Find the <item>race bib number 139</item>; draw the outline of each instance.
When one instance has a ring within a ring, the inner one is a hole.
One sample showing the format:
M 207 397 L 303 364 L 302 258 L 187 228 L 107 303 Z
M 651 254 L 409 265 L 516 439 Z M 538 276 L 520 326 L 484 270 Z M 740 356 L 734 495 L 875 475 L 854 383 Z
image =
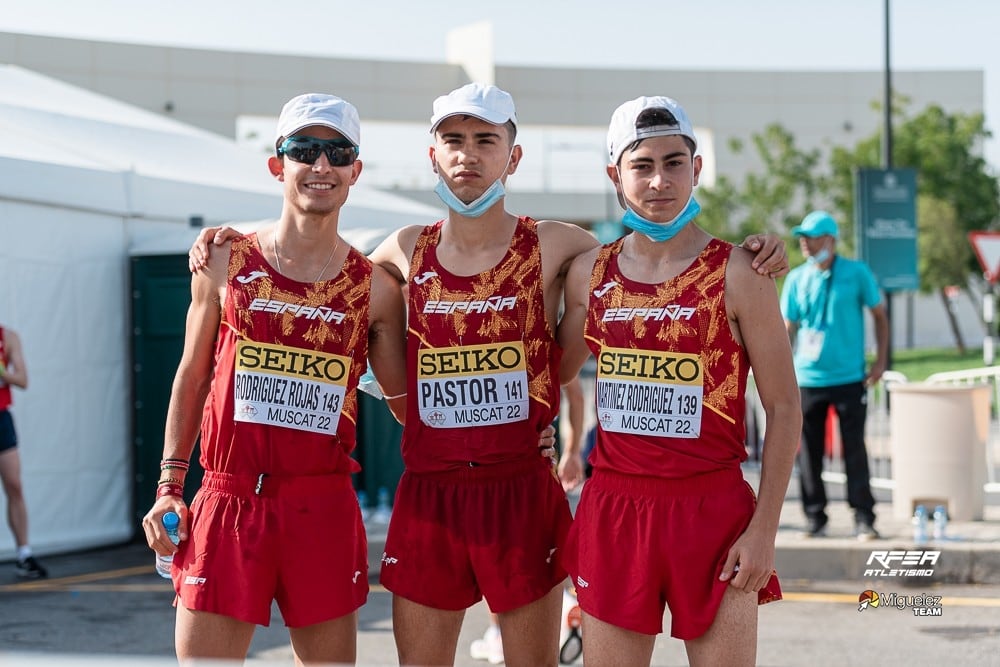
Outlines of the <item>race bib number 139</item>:
M 699 355 L 620 348 L 603 348 L 598 359 L 596 395 L 597 417 L 605 431 L 676 438 L 694 438 L 700 435 L 703 389 L 702 367 Z

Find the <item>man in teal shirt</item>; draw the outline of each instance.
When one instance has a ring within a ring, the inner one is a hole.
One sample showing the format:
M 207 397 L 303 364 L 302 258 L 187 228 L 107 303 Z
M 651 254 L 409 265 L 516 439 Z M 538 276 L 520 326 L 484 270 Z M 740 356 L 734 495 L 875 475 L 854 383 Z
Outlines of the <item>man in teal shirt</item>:
M 808 262 L 792 270 L 785 281 L 781 296 L 781 308 L 794 349 L 794 365 L 800 388 L 803 423 L 798 465 L 802 501 L 808 524 L 806 535 L 816 537 L 824 535 L 828 518 L 826 512 L 827 498 L 822 478 L 827 413 L 831 405 L 838 415 L 847 481 L 847 499 L 855 514 L 855 535 L 862 541 L 876 538 L 874 506 L 864 435 L 867 409 L 867 387 L 878 381 L 886 368 L 889 328 L 885 306 L 872 272 L 863 262 L 842 257 L 835 252 L 839 231 L 835 219 L 826 211 L 812 211 L 792 230 Z M 866 372 L 864 313 L 866 306 L 872 314 L 877 345 L 876 360 Z

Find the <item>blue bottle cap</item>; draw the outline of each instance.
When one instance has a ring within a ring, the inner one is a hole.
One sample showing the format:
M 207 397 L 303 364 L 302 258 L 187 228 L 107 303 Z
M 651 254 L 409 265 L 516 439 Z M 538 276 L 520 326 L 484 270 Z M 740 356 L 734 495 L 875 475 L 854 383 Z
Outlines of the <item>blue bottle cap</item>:
M 179 525 L 179 517 L 177 513 L 171 511 L 164 514 L 161 520 L 164 527 L 169 531 L 176 530 Z

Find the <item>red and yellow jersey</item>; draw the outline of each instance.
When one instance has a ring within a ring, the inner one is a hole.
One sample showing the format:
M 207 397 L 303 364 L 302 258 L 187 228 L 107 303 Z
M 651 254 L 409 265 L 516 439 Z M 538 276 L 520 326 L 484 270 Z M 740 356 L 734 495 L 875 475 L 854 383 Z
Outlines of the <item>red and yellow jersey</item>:
M 561 350 L 557 347 L 545 311 L 540 248 L 534 219 L 519 218 L 507 253 L 495 267 L 474 276 L 457 276 L 444 269 L 436 254 L 443 221 L 425 228 L 415 244 L 408 281 L 408 419 L 402 439 L 402 456 L 407 469 L 416 472 L 442 471 L 471 464 L 485 465 L 538 457 L 538 432 L 552 422 L 559 408 L 558 368 Z
M 748 356 L 733 336 L 726 313 L 725 294 L 726 268 L 733 245 L 713 238 L 692 265 L 675 278 L 660 284 L 639 283 L 624 276 L 617 265 L 623 238 L 600 249 L 591 280 L 590 306 L 585 326 L 585 337 L 597 361 L 596 400 L 598 435 L 590 460 L 594 467 L 634 475 L 680 478 L 737 466 L 745 459 L 745 391 L 749 368 Z
M 0 382 L 0 410 L 5 410 L 9 408 L 12 403 L 12 391 L 9 384 Z M 6 367 L 9 362 L 4 341 L 4 330 L 0 326 L 0 362 Z
M 352 247 L 339 274 L 332 280 L 315 283 L 301 283 L 278 274 L 261 254 L 256 233 L 232 242 L 225 303 L 215 352 L 215 371 L 202 422 L 201 463 L 206 470 L 236 474 L 310 475 L 358 471 L 360 467 L 349 455 L 356 445 L 357 383 L 367 364 L 369 309 L 372 263 Z

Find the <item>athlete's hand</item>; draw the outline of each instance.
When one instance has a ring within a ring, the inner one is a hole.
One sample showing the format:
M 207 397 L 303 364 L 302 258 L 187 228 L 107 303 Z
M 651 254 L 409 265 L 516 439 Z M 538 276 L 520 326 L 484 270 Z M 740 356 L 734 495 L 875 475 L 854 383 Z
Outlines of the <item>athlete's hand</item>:
M 549 425 L 539 433 L 538 449 L 541 456 L 546 457 L 550 459 L 550 464 L 555 465 L 556 461 L 555 436 L 555 430 L 553 426 Z
M 558 472 L 564 491 L 570 491 L 581 483 L 584 477 L 584 465 L 582 455 L 579 453 L 572 454 L 564 452 L 558 464 Z
M 719 581 L 729 581 L 730 585 L 748 592 L 758 592 L 766 585 L 774 571 L 774 536 L 769 539 L 759 531 L 756 531 L 751 527 L 741 535 L 730 549 L 720 575 Z
M 153 506 L 142 519 L 142 525 L 148 544 L 158 555 L 165 556 L 174 554 L 177 550 L 177 546 L 170 540 L 162 523 L 162 516 L 170 511 L 177 513 L 180 519 L 178 530 L 178 535 L 181 541 L 188 539 L 188 509 L 182 498 L 178 496 L 164 496 L 157 499 Z
M 241 236 L 239 232 L 228 226 L 210 227 L 202 229 L 189 251 L 189 270 L 194 273 L 207 267 L 210 251 L 210 244 L 222 245 L 226 242 Z
M 760 274 L 775 278 L 782 276 L 789 272 L 790 268 L 786 247 L 781 238 L 773 234 L 758 234 L 748 236 L 740 246 L 756 254 L 752 262 L 752 267 Z

